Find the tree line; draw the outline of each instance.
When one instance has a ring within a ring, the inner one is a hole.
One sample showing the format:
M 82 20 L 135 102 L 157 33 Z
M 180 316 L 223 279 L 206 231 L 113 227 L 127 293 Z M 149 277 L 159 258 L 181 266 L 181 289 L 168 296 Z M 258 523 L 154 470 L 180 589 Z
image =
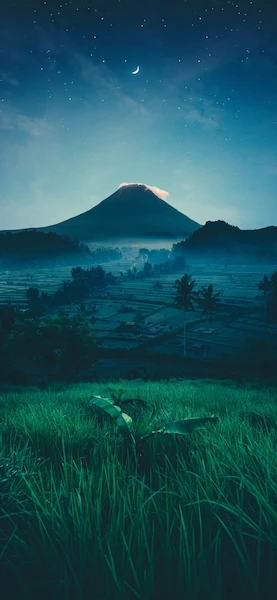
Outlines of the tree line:
M 52 232 L 46 233 L 35 229 L 33 230 L 25 230 L 14 233 L 8 232 L 4 233 L 0 233 L 0 266 L 7 268 L 16 268 L 18 265 L 23 266 L 32 266 L 43 263 L 48 265 L 55 264 L 69 265 L 73 263 L 77 260 L 85 264 L 93 262 L 105 262 L 113 260 L 121 260 L 122 254 L 118 248 L 106 247 L 101 247 L 91 250 L 87 245 L 71 239 L 67 236 L 62 236 Z
M 98 266 L 85 269 L 78 266 L 71 269 L 71 280 L 64 280 L 55 293 L 51 295 L 46 292 L 40 292 L 37 287 L 29 287 L 26 293 L 29 308 L 33 310 L 42 310 L 54 308 L 63 305 L 68 305 L 77 302 L 81 302 L 97 290 L 104 288 L 115 283 L 117 279 L 111 272 L 106 273 L 102 267 Z

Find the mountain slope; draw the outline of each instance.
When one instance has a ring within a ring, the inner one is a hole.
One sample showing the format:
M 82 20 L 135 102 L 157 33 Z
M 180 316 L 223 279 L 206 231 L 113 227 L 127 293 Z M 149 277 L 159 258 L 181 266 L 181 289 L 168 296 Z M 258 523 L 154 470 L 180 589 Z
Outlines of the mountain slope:
M 184 241 L 174 245 L 174 252 L 177 254 L 185 254 L 189 257 L 208 258 L 217 262 L 224 262 L 228 257 L 239 261 L 251 259 L 251 262 L 266 262 L 271 263 L 277 261 L 277 226 L 271 226 L 255 230 L 242 230 L 221 220 L 215 222 L 209 221 L 202 227 L 195 231 Z
M 46 232 L 53 232 L 83 241 L 92 241 L 113 239 L 152 238 L 170 239 L 175 238 L 185 238 L 201 226 L 171 206 L 165 201 L 161 199 L 144 185 L 138 184 L 130 184 L 121 187 L 113 194 L 88 211 L 77 216 L 52 226 L 44 227 L 36 229 Z

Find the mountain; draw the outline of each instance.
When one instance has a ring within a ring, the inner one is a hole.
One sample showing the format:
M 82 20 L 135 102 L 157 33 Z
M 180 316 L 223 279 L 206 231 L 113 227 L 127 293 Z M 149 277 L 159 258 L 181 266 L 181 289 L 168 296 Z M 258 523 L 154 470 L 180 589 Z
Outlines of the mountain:
M 201 226 L 171 206 L 165 201 L 161 199 L 143 184 L 129 184 L 119 188 L 116 192 L 91 209 L 75 217 L 51 226 L 35 228 L 39 231 L 47 232 L 54 232 L 60 235 L 86 242 L 94 241 L 124 239 L 128 240 L 141 238 L 148 239 L 180 239 L 185 238 Z
M 277 226 L 272 226 L 255 230 L 242 230 L 223 221 L 219 220 L 214 222 L 209 221 L 202 227 L 194 231 L 186 240 L 174 245 L 174 253 L 179 254 L 184 254 L 191 258 L 203 259 L 204 258 L 217 262 L 225 262 L 232 259 L 236 262 L 245 261 L 267 263 L 277 262 Z

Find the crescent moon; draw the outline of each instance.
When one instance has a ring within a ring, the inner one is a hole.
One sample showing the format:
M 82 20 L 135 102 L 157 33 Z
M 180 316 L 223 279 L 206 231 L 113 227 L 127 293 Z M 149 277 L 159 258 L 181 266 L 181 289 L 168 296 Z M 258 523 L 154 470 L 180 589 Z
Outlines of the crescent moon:
M 131 73 L 133 74 L 137 74 L 138 73 L 140 69 L 138 65 L 136 69 L 136 70 Z

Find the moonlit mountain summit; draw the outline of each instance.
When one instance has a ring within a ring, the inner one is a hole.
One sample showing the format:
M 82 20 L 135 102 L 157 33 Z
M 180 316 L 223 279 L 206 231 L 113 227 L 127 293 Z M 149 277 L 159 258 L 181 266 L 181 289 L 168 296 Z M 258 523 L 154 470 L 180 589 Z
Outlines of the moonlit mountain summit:
M 164 200 L 166 200 L 169 194 L 169 192 L 162 190 L 159 188 L 155 186 L 150 186 L 144 183 L 140 183 L 134 182 L 136 183 L 130 183 L 124 182 L 120 184 L 119 189 L 122 187 L 132 186 L 137 185 L 142 185 L 146 188 L 150 190 L 160 198 Z
M 276 69 L 276 8 L 274 2 L 267 0 L 172 0 L 142 0 L 136 3 L 125 0 L 80 0 L 58 1 L 2 0 L 0 10 L 0 178 L 0 229 L 37 227 L 65 220 L 96 205 L 118 187 L 118 181 L 151 181 L 156 186 L 169 192 L 172 205 L 197 222 L 221 219 L 243 228 L 257 228 L 277 224 Z

